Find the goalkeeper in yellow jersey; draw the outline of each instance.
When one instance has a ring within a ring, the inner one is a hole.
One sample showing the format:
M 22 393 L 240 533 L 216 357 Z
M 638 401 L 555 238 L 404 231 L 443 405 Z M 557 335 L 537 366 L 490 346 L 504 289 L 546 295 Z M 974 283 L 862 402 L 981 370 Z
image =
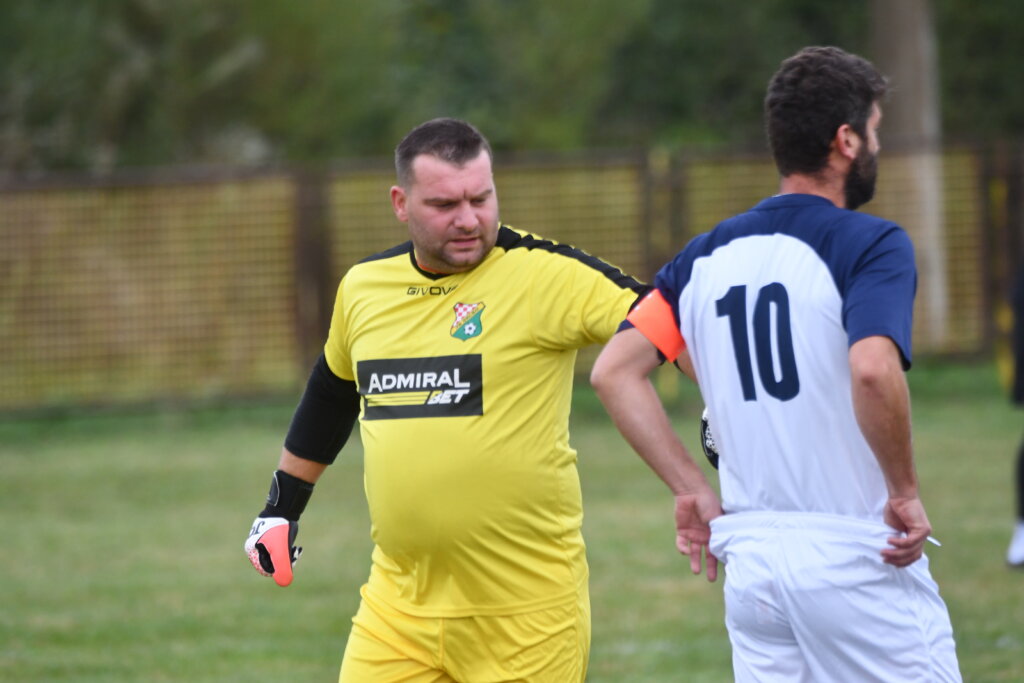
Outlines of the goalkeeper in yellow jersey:
M 341 682 L 525 680 L 561 683 L 584 681 L 590 644 L 588 570 L 581 531 L 582 507 L 575 452 L 567 440 L 574 361 L 579 347 L 606 342 L 646 287 L 612 266 L 579 250 L 500 224 L 490 145 L 472 125 L 455 119 L 435 119 L 413 129 L 395 149 L 397 183 L 390 191 L 395 216 L 408 225 L 410 241 L 355 264 L 340 282 L 328 338 L 294 416 L 264 510 L 254 524 L 245 548 L 255 568 L 284 586 L 291 582 L 297 521 L 324 469 L 336 458 L 358 417 L 364 449 L 365 484 L 375 548 L 341 667 Z

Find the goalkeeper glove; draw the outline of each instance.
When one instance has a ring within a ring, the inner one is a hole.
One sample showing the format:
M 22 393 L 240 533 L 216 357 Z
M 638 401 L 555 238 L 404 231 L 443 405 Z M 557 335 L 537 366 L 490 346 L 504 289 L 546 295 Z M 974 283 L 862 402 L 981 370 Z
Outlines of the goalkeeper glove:
M 292 566 L 301 556 L 302 548 L 294 545 L 298 529 L 298 521 L 313 491 L 314 485 L 278 469 L 274 473 L 266 506 L 254 522 L 244 546 L 247 555 L 254 568 L 263 576 L 272 576 L 279 587 L 289 586 L 293 578 Z
M 293 576 L 292 566 L 301 556 L 302 548 L 293 545 L 298 529 L 298 523 L 279 517 L 257 517 L 245 543 L 245 550 L 254 568 L 263 576 L 272 576 L 279 586 L 287 586 L 292 582 Z

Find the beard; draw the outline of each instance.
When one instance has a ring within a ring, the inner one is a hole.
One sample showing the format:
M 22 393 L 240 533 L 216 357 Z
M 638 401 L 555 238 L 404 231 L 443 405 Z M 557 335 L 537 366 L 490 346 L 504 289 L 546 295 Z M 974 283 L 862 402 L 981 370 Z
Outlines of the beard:
M 851 167 L 844 183 L 844 192 L 846 208 L 850 210 L 855 210 L 870 201 L 874 194 L 877 176 L 877 154 L 869 154 L 866 145 L 860 150 Z

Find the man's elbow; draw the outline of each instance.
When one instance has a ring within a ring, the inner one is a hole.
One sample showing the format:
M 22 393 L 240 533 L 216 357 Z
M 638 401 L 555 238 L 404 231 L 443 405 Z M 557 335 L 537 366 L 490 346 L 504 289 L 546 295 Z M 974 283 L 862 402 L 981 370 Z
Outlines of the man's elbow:
M 610 400 L 614 400 L 634 376 L 633 368 L 627 363 L 623 363 L 623 357 L 612 353 L 602 353 L 595 362 L 590 374 L 590 383 L 600 400 L 607 406 Z
M 891 371 L 884 362 L 877 362 L 865 361 L 855 364 L 851 369 L 851 381 L 855 388 L 870 390 L 876 389 L 881 386 L 889 376 Z
M 593 388 L 599 397 L 603 397 L 609 389 L 612 382 L 610 378 L 610 372 L 605 363 L 604 364 L 599 357 L 590 372 L 590 383 Z
M 855 344 L 851 351 L 849 359 L 852 385 L 856 388 L 871 390 L 888 385 L 894 376 L 902 376 L 903 372 L 897 348 L 888 338 L 880 337 L 872 337 Z
M 635 329 L 629 329 L 616 334 L 603 349 L 595 362 L 590 375 L 590 382 L 598 396 L 606 406 L 611 401 L 618 401 L 625 392 L 634 391 L 638 385 L 645 381 L 648 375 L 659 363 L 655 347 Z

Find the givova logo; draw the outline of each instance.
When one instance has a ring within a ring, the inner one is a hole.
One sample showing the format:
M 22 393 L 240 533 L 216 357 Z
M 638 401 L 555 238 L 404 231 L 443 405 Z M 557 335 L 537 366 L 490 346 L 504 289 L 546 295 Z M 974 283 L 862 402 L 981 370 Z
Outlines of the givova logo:
M 363 420 L 482 415 L 482 367 L 480 354 L 461 355 L 415 358 L 366 360 L 357 362 L 357 380 L 365 405 Z

